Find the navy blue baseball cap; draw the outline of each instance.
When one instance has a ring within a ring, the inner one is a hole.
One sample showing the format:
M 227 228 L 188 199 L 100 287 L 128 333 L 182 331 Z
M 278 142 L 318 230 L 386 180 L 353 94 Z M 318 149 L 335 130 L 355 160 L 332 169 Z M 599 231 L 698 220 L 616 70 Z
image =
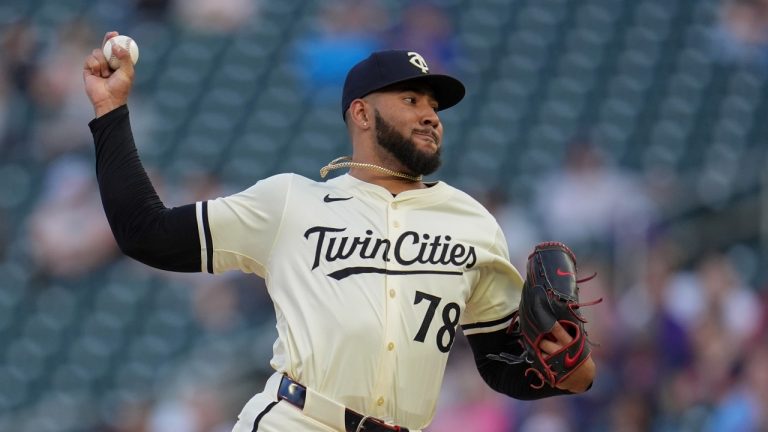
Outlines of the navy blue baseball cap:
M 342 97 L 342 116 L 343 118 L 352 101 L 394 84 L 413 81 L 426 84 L 434 92 L 434 96 L 438 104 L 438 110 L 442 110 L 453 106 L 463 99 L 465 92 L 465 86 L 457 79 L 447 75 L 431 73 L 426 61 L 421 55 L 416 52 L 404 50 L 387 50 L 372 53 L 369 57 L 361 61 L 351 68 L 347 75 L 344 85 Z

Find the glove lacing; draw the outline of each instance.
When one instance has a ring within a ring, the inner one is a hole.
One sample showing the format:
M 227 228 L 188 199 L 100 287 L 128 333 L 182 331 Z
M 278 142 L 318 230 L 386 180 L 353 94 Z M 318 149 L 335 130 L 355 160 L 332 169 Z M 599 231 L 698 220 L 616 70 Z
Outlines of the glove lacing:
M 488 354 L 486 358 L 511 364 L 518 364 L 522 363 L 533 364 L 533 361 L 520 336 L 524 337 L 520 328 L 519 315 L 519 310 L 513 311 L 512 321 L 506 333 L 515 338 L 517 343 L 522 347 L 522 354 L 518 355 L 502 352 L 498 354 Z M 540 363 L 545 366 L 547 377 L 533 367 L 528 367 L 523 374 L 527 377 L 531 373 L 537 375 L 541 382 L 537 384 L 531 384 L 531 388 L 540 389 L 548 382 L 554 382 L 555 376 L 539 349 L 536 354 L 539 358 Z M 576 303 L 572 302 L 568 304 L 569 311 L 578 320 L 583 323 L 589 322 L 576 310 L 578 309 L 595 305 L 602 302 L 603 298 L 601 297 L 593 301 Z M 578 290 L 579 284 L 590 281 L 596 277 L 597 272 L 585 278 L 576 280 Z M 589 345 L 596 345 L 588 339 L 588 334 L 584 328 L 584 337 Z M 538 347 L 543 335 L 538 338 L 533 345 Z

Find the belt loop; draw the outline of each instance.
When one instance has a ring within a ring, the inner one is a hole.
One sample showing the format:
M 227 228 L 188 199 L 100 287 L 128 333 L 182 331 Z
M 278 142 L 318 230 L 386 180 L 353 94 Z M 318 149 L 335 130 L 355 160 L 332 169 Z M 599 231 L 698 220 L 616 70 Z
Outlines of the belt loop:
M 364 424 L 367 420 L 370 417 L 368 416 L 363 416 L 358 425 L 355 431 L 356 432 L 360 432 L 364 430 L 365 428 Z

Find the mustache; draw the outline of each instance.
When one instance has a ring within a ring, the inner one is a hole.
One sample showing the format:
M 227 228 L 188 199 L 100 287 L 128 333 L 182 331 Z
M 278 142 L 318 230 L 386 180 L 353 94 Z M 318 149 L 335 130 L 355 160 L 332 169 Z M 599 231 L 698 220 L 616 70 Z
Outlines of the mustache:
M 413 129 L 413 133 L 425 135 L 432 137 L 436 144 L 440 144 L 440 140 L 438 135 L 435 130 L 429 129 Z

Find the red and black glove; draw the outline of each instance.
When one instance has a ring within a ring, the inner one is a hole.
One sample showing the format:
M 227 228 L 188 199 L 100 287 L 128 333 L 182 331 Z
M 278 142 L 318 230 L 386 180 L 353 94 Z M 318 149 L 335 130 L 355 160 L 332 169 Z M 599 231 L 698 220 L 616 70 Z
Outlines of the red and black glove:
M 576 276 L 577 270 L 575 255 L 567 246 L 558 242 L 539 243 L 528 258 L 526 278 L 517 315 L 508 332 L 519 337 L 525 349 L 522 355 L 503 353 L 491 358 L 513 364 L 525 362 L 529 364 L 526 375 L 535 374 L 541 381 L 530 385 L 535 388 L 540 388 L 545 385 L 556 387 L 591 356 L 591 348 L 584 325 L 586 321 L 578 309 L 582 307 L 599 303 L 602 299 L 587 303 L 579 303 L 579 288 L 578 284 L 592 279 L 594 275 L 578 281 Z M 572 338 L 572 341 L 558 350 L 549 354 L 543 352 L 540 346 L 544 339 L 555 340 L 551 333 L 558 322 Z

